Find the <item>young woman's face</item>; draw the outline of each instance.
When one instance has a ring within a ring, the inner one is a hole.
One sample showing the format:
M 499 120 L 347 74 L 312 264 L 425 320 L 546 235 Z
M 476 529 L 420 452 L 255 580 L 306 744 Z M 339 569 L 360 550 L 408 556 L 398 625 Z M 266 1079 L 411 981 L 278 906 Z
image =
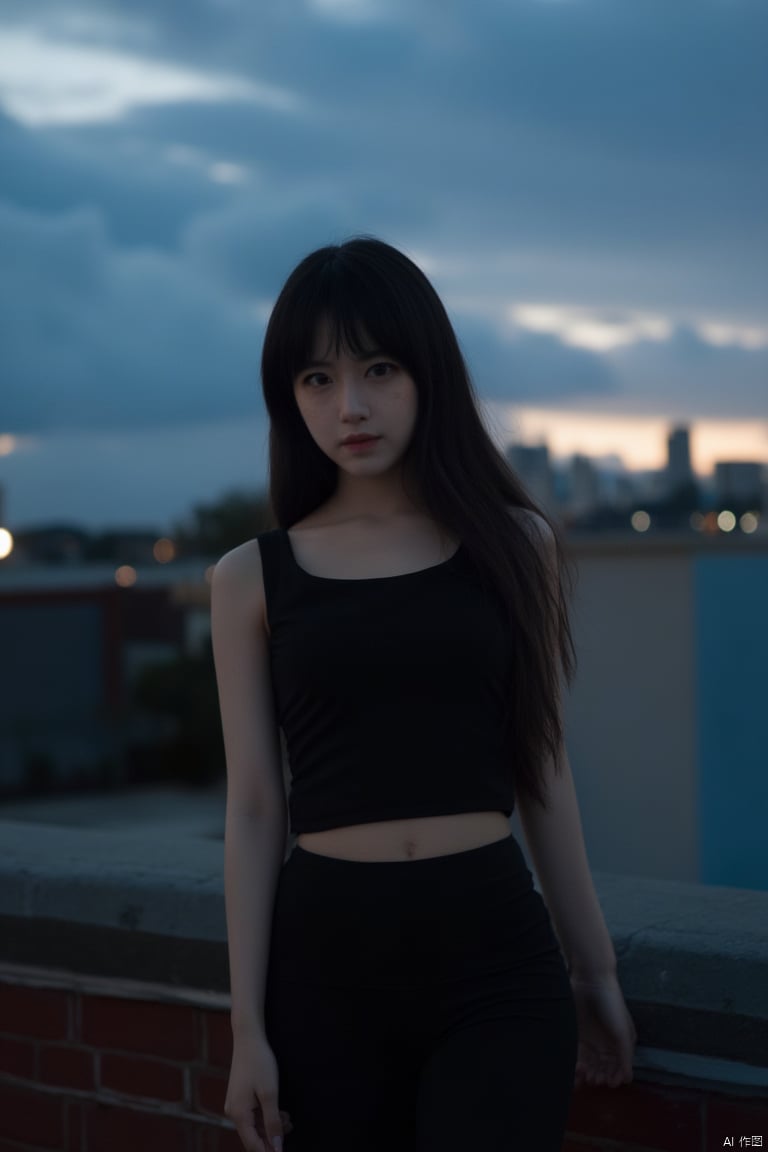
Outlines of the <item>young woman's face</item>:
M 378 475 L 387 471 L 397 464 L 409 444 L 416 423 L 418 396 L 415 382 L 405 369 L 383 349 L 377 350 L 373 345 L 358 356 L 353 356 L 343 346 L 337 355 L 327 326 L 321 325 L 316 333 L 311 362 L 303 367 L 294 379 L 293 386 L 297 405 L 310 434 L 320 449 L 341 468 L 352 474 Z M 358 448 L 345 445 L 343 441 L 350 435 L 376 437 Z

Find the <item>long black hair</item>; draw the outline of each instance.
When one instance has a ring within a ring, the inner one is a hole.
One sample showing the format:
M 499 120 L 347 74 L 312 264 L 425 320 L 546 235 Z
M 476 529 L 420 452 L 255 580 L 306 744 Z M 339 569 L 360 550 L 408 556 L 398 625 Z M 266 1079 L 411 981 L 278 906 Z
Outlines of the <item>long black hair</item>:
M 269 418 L 269 512 L 273 525 L 288 528 L 327 501 L 337 488 L 337 466 L 315 444 L 298 409 L 293 390 L 294 377 L 311 359 L 318 322 L 328 322 L 337 347 L 358 356 L 373 344 L 402 364 L 412 377 L 418 391 L 417 421 L 403 460 L 403 482 L 415 505 L 425 511 L 439 526 L 461 540 L 483 583 L 501 607 L 509 626 L 511 671 L 507 740 L 516 793 L 529 796 L 547 807 L 542 758 L 550 753 L 557 772 L 562 738 L 561 676 L 570 684 L 576 663 L 568 610 L 573 578 L 559 528 L 531 497 L 484 427 L 471 377 L 446 310 L 426 276 L 407 256 L 377 238 L 362 236 L 320 248 L 303 259 L 289 276 L 275 304 L 266 329 L 261 365 L 263 391 Z M 510 512 L 510 507 L 538 514 L 549 528 L 547 548 L 536 543 L 526 519 Z

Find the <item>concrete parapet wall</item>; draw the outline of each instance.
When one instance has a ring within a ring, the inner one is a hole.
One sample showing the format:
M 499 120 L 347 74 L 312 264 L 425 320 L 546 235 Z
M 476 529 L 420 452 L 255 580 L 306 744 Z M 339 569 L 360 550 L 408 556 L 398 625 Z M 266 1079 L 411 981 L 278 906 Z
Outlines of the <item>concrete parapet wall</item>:
M 127 1148 L 212 1152 L 240 1147 L 235 1134 L 222 1117 L 230 1044 L 221 840 L 118 833 L 6 822 L 0 830 L 0 1149 L 122 1150 Z M 768 893 L 595 873 L 595 883 L 619 959 L 620 978 L 639 1034 L 634 1084 L 618 1090 L 583 1089 L 574 1093 L 565 1149 L 709 1152 L 711 1148 L 768 1146 Z

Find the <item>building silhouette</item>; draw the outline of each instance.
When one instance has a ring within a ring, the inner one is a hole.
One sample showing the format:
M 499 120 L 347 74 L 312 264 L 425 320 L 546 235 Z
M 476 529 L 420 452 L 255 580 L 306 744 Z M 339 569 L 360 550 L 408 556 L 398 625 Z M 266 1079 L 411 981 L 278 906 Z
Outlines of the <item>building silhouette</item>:
M 762 503 L 763 481 L 763 467 L 759 462 L 739 461 L 720 461 L 716 463 L 714 476 L 716 499 L 719 507 L 727 507 L 733 510 L 760 509 Z
M 571 513 L 578 516 L 590 512 L 600 505 L 599 474 L 590 457 L 582 454 L 575 454 L 572 458 L 569 471 L 569 485 L 568 508 Z
M 532 498 L 546 509 L 555 511 L 557 503 L 554 471 L 550 459 L 548 446 L 545 442 L 538 445 L 510 444 L 506 452 L 508 460 Z
M 665 476 L 667 492 L 671 495 L 676 493 L 693 482 L 693 472 L 691 467 L 689 429 L 685 426 L 680 426 L 672 429 L 667 438 L 667 463 Z

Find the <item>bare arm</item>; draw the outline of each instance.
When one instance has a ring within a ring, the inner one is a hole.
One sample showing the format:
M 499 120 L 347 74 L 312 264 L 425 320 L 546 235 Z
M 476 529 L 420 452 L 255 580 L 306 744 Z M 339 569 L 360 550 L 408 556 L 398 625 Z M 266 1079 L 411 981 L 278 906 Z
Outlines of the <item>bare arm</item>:
M 272 701 L 267 638 L 263 620 L 263 582 L 257 544 L 250 542 L 223 556 L 214 569 L 211 603 L 212 638 L 227 768 L 227 789 L 225 835 L 225 900 L 228 936 L 233 1029 L 264 1030 L 264 997 L 273 905 L 278 876 L 285 854 L 288 820 L 280 753 L 279 734 Z
M 558 758 L 558 772 L 550 755 L 543 765 L 543 780 L 547 797 L 547 810 L 531 798 L 519 795 L 516 803 L 521 824 L 550 915 L 572 975 L 585 974 L 585 978 L 616 974 L 616 958 L 594 888 L 588 863 L 576 793 L 565 746 L 561 740 Z M 517 519 L 539 551 L 553 588 L 557 589 L 557 557 L 553 534 L 543 518 L 526 510 L 511 508 L 510 513 Z
M 278 875 L 284 859 L 288 816 L 278 808 L 255 816 L 239 816 L 228 803 L 225 836 L 225 895 L 231 994 L 231 1015 L 233 1034 L 243 1032 L 266 1035 L 264 1017 L 264 998 L 271 932 L 271 921 Z
M 234 1121 L 246 1152 L 265 1152 L 266 1147 L 276 1148 L 285 1133 L 292 1131 L 290 1117 L 279 1110 L 279 1069 L 265 1030 L 265 996 L 275 892 L 285 854 L 288 817 L 279 741 L 270 676 L 268 639 L 264 622 L 264 586 L 258 542 L 251 541 L 224 555 L 214 569 L 211 600 L 212 641 L 226 758 L 227 786 L 225 833 L 225 900 L 229 956 L 233 1052 L 224 1113 Z
M 558 771 L 551 755 L 544 760 L 543 775 L 547 799 L 546 809 L 530 797 L 518 796 L 517 808 L 525 838 L 551 919 L 567 962 L 579 1024 L 579 1043 L 575 1079 L 576 1086 L 583 1084 L 618 1086 L 631 1080 L 636 1031 L 619 986 L 615 951 L 596 895 L 588 863 L 576 793 L 564 741 L 558 748 Z M 539 530 L 533 534 L 543 551 L 550 579 L 556 587 L 556 555 L 552 533 L 542 519 L 527 513 L 528 525 Z
M 546 811 L 539 805 L 521 797 L 517 804 L 520 821 L 550 915 L 573 978 L 587 981 L 613 975 L 616 971 L 615 951 L 598 902 L 589 868 L 572 774 L 565 749 L 561 747 L 561 771 L 555 774 L 550 760 L 545 775 L 548 792 L 548 807 Z

